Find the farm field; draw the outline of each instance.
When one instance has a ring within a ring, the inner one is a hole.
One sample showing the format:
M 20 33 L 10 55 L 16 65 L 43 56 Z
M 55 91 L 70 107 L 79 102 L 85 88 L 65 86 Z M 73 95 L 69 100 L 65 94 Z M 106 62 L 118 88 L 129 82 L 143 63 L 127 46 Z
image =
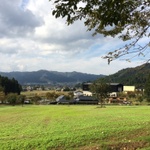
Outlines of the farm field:
M 138 149 L 145 150 L 150 150 L 150 106 L 108 106 L 105 108 L 99 108 L 95 105 L 44 105 L 25 105 L 24 107 L 18 106 L 0 106 L 0 150 L 66 150 L 130 150 L 134 150 Z
M 47 90 L 43 91 L 33 90 L 34 91 L 29 91 L 21 92 L 21 94 L 26 96 L 28 98 L 32 97 L 36 95 L 43 97 L 45 97 L 46 93 L 54 93 L 54 92 L 60 95 L 67 95 L 68 93 L 69 92 L 64 92 L 52 90 L 49 90 L 45 91 Z
M 46 96 L 44 95 L 48 92 L 55 92 L 53 91 L 41 91 L 35 90 L 33 91 L 29 91 L 21 92 L 21 94 L 27 96 L 27 97 L 31 97 L 37 95 L 42 96 Z

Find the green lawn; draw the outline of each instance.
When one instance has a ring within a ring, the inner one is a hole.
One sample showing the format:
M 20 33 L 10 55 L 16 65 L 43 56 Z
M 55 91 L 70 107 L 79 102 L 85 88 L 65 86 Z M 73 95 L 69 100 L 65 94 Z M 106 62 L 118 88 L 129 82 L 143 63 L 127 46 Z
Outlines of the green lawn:
M 40 106 L 30 105 L 32 106 L 25 105 L 24 107 L 18 106 L 0 106 L 0 150 L 42 150 L 97 150 L 95 149 L 103 150 L 120 149 L 129 150 L 137 150 L 135 149 L 150 150 L 150 106 L 108 106 L 105 108 L 99 108 L 95 105 L 91 106 L 83 105 L 69 105 L 71 106 L 63 105 L 65 106 L 57 105 Z

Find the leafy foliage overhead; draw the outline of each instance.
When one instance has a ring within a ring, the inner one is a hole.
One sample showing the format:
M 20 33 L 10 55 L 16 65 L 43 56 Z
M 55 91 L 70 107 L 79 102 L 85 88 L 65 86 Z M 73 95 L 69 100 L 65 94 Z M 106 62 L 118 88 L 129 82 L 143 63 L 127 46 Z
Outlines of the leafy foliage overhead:
M 114 59 L 122 56 L 125 55 L 133 53 L 135 54 L 134 56 L 140 55 L 144 55 L 145 54 L 147 49 L 150 45 L 150 41 L 149 40 L 143 45 L 139 45 L 140 41 L 143 37 L 149 37 L 150 35 L 150 0 L 54 0 L 54 3 L 55 7 L 52 12 L 52 13 L 56 18 L 60 17 L 64 18 L 65 17 L 68 25 L 73 24 L 75 21 L 80 20 L 84 20 L 84 23 L 87 27 L 89 31 L 94 29 L 95 30 L 94 35 L 98 33 L 102 34 L 105 36 L 113 36 L 111 37 L 117 36 L 123 40 L 124 41 L 130 40 L 129 44 L 128 44 L 121 48 L 108 53 L 104 58 L 108 59 L 108 63 Z

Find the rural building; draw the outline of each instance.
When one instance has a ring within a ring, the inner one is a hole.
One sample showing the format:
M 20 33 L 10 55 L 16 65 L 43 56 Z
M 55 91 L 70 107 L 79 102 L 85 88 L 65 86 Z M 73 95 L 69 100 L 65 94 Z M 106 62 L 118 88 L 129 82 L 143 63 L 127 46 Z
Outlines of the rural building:
M 92 92 L 88 91 L 83 91 L 83 95 L 88 96 L 92 96 Z
M 75 102 L 74 98 L 73 100 L 67 100 L 64 95 L 62 95 L 57 98 L 56 99 L 57 104 L 74 104 Z
M 117 83 L 109 83 L 111 92 L 122 92 L 123 90 L 123 84 Z
M 123 92 L 123 84 L 117 83 L 106 83 L 109 85 L 110 91 L 109 96 L 110 98 L 108 100 L 109 103 L 121 103 L 126 101 L 126 99 L 122 98 L 118 98 L 118 94 L 119 92 Z M 88 90 L 90 90 L 90 85 L 93 83 L 83 83 L 82 88 L 83 86 L 83 94 L 85 95 L 92 96 L 92 93 Z
M 123 84 L 117 83 L 108 83 L 108 84 L 110 87 L 110 91 L 113 92 L 122 92 L 123 90 Z M 90 91 L 90 85 L 93 83 L 83 83 L 82 86 L 83 92 L 86 91 Z
M 135 86 L 123 86 L 123 92 L 126 92 L 124 93 L 129 92 L 134 92 L 135 90 Z
M 91 96 L 86 96 L 83 95 L 79 96 L 79 97 L 75 99 L 77 105 L 78 104 L 98 104 L 98 100 Z
M 117 83 L 112 83 L 108 84 L 110 85 L 110 97 L 117 97 L 117 93 L 120 92 L 124 91 L 123 90 L 123 84 Z
M 83 95 L 88 96 L 92 96 L 92 92 L 90 92 L 90 85 L 93 83 L 83 83 L 82 85 Z
M 87 96 L 81 95 L 71 100 L 66 100 L 65 96 L 63 95 L 60 96 L 56 99 L 56 103 L 54 104 L 98 104 L 98 100 L 91 96 Z
M 85 91 L 90 91 L 90 85 L 93 83 L 83 83 L 82 86 L 82 90 Z
M 74 91 L 74 96 L 77 97 L 84 94 L 83 93 L 82 91 L 81 91 Z

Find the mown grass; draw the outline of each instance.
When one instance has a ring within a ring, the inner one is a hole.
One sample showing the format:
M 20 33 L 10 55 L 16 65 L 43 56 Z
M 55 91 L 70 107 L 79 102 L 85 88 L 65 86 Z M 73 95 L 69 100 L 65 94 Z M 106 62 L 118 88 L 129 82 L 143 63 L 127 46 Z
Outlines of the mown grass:
M 130 149 L 128 150 L 137 149 L 150 149 L 150 106 L 108 106 L 105 108 L 97 108 L 97 106 L 73 105 L 67 106 L 69 105 L 60 106 L 62 105 L 36 106 L 27 106 L 27 105 L 23 107 L 19 106 L 0 106 L 0 149 L 5 150 L 31 150 L 74 150 L 79 150 L 112 149 Z

